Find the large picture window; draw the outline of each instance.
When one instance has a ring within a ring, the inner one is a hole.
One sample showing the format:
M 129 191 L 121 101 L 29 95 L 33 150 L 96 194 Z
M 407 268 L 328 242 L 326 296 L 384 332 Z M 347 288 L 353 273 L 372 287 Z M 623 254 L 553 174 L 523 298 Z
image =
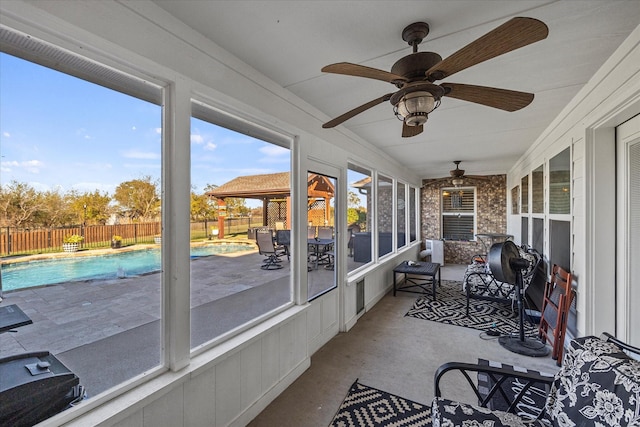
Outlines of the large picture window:
M 446 188 L 441 190 L 442 202 L 442 238 L 446 240 L 457 240 L 468 241 L 474 239 L 476 224 L 476 212 L 475 188 L 471 187 L 465 187 L 463 188 Z
M 221 114 L 201 103 L 193 102 L 193 117 L 191 121 L 191 224 L 191 275 L 191 349 L 196 348 L 252 321 L 258 317 L 291 302 L 291 230 L 292 226 L 290 184 L 290 151 L 283 140 L 272 140 L 268 134 L 238 120 L 237 130 L 245 129 L 245 133 L 223 127 L 215 123 L 231 124 L 232 119 Z M 248 133 L 265 138 L 249 137 Z M 252 173 L 242 171 L 260 171 Z
M 31 316 L 32 323 L 0 336 L 0 357 L 21 353 L 47 350 L 77 376 L 89 395 L 94 397 L 107 390 L 158 368 L 162 364 L 161 209 L 162 115 L 162 89 L 147 82 L 50 47 L 41 51 L 55 56 L 55 61 L 42 60 L 81 75 L 91 75 L 99 85 L 0 52 L 0 115 L 2 119 L 2 167 L 0 173 L 2 206 L 1 225 L 9 235 L 21 234 L 1 256 L 14 255 L 12 262 L 3 264 L 1 284 L 5 298 Z M 32 262 L 36 253 L 40 261 Z

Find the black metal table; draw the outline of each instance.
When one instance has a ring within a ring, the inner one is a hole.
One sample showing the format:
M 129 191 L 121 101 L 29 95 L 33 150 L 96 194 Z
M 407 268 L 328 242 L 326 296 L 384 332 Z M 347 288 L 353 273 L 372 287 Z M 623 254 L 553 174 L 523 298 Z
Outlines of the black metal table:
M 394 286 L 393 295 L 395 296 L 397 291 L 417 293 L 421 293 L 430 292 L 426 286 L 431 285 L 431 290 L 433 301 L 436 301 L 436 288 L 440 283 L 440 263 L 421 262 L 410 265 L 405 261 L 394 268 Z M 400 285 L 397 281 L 397 274 L 404 274 L 404 279 Z M 409 277 L 409 275 L 414 276 L 425 276 L 423 277 Z

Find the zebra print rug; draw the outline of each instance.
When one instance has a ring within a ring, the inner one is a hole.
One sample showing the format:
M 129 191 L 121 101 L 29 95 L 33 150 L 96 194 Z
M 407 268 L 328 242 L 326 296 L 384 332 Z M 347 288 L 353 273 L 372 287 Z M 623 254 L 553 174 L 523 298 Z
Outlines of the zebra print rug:
M 362 384 L 356 379 L 333 419 L 329 427 L 372 427 L 385 426 L 410 427 L 431 426 L 431 405 L 424 405 Z
M 406 316 L 485 331 L 494 330 L 503 335 L 518 333 L 519 327 L 517 312 L 517 307 L 497 302 L 471 299 L 470 304 L 469 317 L 466 316 L 466 297 L 463 291 L 461 281 L 441 280 L 441 286 L 437 288 L 437 298 L 434 302 L 429 294 L 418 298 L 411 309 L 407 312 Z M 527 336 L 537 336 L 537 325 L 529 323 L 525 318 L 525 332 Z

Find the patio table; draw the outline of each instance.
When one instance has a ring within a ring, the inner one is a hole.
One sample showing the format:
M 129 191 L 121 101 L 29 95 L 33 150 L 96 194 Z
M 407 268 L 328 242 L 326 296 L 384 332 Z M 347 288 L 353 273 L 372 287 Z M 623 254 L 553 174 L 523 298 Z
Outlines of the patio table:
M 308 245 L 313 246 L 313 251 L 312 255 L 315 257 L 314 264 L 314 269 L 317 269 L 320 257 L 325 254 L 327 246 L 333 246 L 336 240 L 332 239 L 308 238 Z
M 410 266 L 408 261 L 404 261 L 393 269 L 394 277 L 393 283 L 394 287 L 393 294 L 395 297 L 397 291 L 417 293 L 424 293 L 429 291 L 426 285 L 431 285 L 431 290 L 433 301 L 436 301 L 436 288 L 440 283 L 440 263 L 420 262 Z M 397 282 L 397 274 L 404 274 L 404 280 L 400 283 Z M 413 277 L 415 276 L 424 276 L 422 277 Z

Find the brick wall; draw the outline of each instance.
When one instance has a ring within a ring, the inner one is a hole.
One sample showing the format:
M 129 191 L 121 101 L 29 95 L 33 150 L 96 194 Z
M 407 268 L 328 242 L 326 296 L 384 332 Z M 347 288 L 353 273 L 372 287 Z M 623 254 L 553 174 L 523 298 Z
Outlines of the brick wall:
M 486 180 L 465 178 L 464 186 L 471 186 L 476 187 L 477 215 L 477 233 L 506 233 L 507 216 L 506 197 L 506 175 L 490 175 Z M 440 216 L 441 202 L 441 188 L 451 187 L 450 181 L 439 181 L 431 184 L 428 180 L 424 180 L 421 190 L 421 216 L 422 224 L 421 235 L 422 239 L 441 239 L 441 220 Z M 478 241 L 445 241 L 444 245 L 445 257 L 445 263 L 458 264 L 468 264 L 475 254 L 485 252 L 484 246 Z

